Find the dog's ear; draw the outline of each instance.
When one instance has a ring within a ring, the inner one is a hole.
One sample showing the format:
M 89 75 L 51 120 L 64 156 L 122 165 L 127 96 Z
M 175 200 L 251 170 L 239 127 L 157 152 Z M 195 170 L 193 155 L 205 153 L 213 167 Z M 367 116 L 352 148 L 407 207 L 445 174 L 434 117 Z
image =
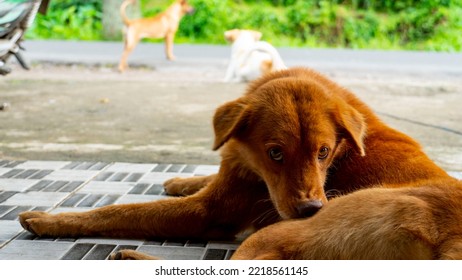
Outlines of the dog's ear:
M 225 40 L 231 43 L 235 41 L 240 32 L 240 30 L 236 29 L 231 29 L 233 30 L 228 30 L 224 32 L 224 34 Z
M 348 104 L 344 103 L 345 104 L 338 105 L 338 107 L 335 111 L 335 116 L 340 132 L 360 154 L 361 156 L 365 156 L 365 148 L 363 140 L 366 134 L 367 125 L 365 123 L 363 115 L 356 110 Z
M 213 124 L 215 135 L 215 140 L 213 146 L 213 151 L 218 149 L 233 136 L 240 131 L 244 129 L 249 120 L 249 116 L 247 108 L 248 106 L 240 99 L 237 100 L 226 103 L 217 109 L 214 116 L 213 120 Z

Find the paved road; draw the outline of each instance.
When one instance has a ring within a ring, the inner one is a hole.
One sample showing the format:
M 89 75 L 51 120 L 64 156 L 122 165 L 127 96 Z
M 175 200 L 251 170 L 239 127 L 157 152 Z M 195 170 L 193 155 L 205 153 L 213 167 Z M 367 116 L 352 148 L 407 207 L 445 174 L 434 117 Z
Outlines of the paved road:
M 432 72 L 444 75 L 462 75 L 462 53 L 451 54 L 447 53 L 402 51 L 378 51 L 356 50 L 288 48 L 279 48 L 281 55 L 288 66 L 294 66 L 301 65 L 325 69 L 364 70 L 425 73 Z M 25 45 L 27 49 L 27 55 L 31 60 L 40 61 L 99 64 L 117 64 L 122 50 L 122 42 L 88 42 L 54 41 L 27 41 Z M 180 64 L 172 64 L 164 59 L 164 46 L 160 44 L 146 44 L 139 44 L 128 60 L 133 64 L 150 66 L 154 68 L 167 66 L 174 67 L 208 67 L 216 65 L 221 65 L 227 61 L 230 51 L 229 46 L 176 44 L 173 50 Z
M 175 45 L 175 52 L 178 60 L 172 63 L 164 59 L 162 44 L 140 44 L 130 58 L 130 65 L 138 65 L 122 75 L 115 70 L 123 45 L 119 42 L 86 42 L 26 41 L 27 56 L 34 64 L 33 70 L 28 72 L 17 69 L 10 75 L 0 79 L 0 98 L 11 103 L 11 110 L 0 113 L 0 158 L 31 160 L 61 160 L 151 162 L 205 164 L 215 164 L 219 162 L 218 154 L 210 151 L 213 135 L 210 122 L 215 108 L 224 102 L 237 98 L 245 89 L 246 84 L 226 84 L 222 82 L 229 53 L 229 46 L 189 45 Z M 462 54 L 415 52 L 324 50 L 280 48 L 281 55 L 289 66 L 299 65 L 313 67 L 354 92 L 377 112 L 385 122 L 417 139 L 433 159 L 448 170 L 462 170 L 462 75 Z

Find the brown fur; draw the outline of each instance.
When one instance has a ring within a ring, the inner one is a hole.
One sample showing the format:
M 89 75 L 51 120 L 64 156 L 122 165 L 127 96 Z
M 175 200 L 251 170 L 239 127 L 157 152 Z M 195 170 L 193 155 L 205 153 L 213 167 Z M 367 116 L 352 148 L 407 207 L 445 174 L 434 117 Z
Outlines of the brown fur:
M 213 122 L 215 131 L 214 150 L 221 147 L 222 161 L 218 174 L 209 176 L 170 180 L 165 183 L 166 189 L 172 194 L 190 195 L 146 203 L 107 206 L 87 212 L 51 214 L 40 212 L 25 212 L 20 215 L 20 222 L 25 229 L 40 236 L 99 236 L 133 238 L 232 238 L 238 233 L 249 228 L 261 228 L 281 220 L 307 216 L 315 211 L 299 212 L 309 203 L 325 204 L 329 196 L 343 194 L 381 184 L 395 188 L 424 181 L 444 179 L 456 181 L 429 159 L 413 139 L 387 126 L 362 102 L 351 93 L 318 73 L 308 69 L 296 68 L 267 75 L 251 84 L 243 97 L 225 104 L 216 110 Z M 272 160 L 269 154 L 273 148 L 272 156 L 276 158 L 282 154 L 282 161 Z
M 134 2 L 134 0 L 125 0 L 120 7 L 121 16 L 126 27 L 124 34 L 124 49 L 119 66 L 119 71 L 124 72 L 128 67 L 127 60 L 129 55 L 133 50 L 142 38 L 164 38 L 166 55 L 169 60 L 174 60 L 173 50 L 174 38 L 178 28 L 180 20 L 185 14 L 194 12 L 194 9 L 187 2 L 187 0 L 177 0 L 163 12 L 155 16 L 150 18 L 130 19 L 126 16 L 125 11 L 127 6 Z
M 283 221 L 267 227 L 255 233 L 245 240 L 235 253 L 231 259 L 325 259 L 329 260 L 344 259 L 455 259 L 462 260 L 462 182 L 444 181 L 442 182 L 432 182 L 419 187 L 393 188 L 374 188 L 362 190 L 332 200 L 314 216 L 308 219 Z

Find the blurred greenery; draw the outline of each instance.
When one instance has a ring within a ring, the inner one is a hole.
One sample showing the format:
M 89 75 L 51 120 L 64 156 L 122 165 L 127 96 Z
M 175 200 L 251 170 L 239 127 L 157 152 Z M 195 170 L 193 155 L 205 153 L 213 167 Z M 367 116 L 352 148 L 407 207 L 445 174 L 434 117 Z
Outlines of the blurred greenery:
M 58 1 L 51 1 L 48 8 L 46 16 L 38 14 L 32 27 L 27 33 L 27 38 L 36 39 L 53 39 L 76 40 L 102 40 L 101 36 L 102 26 L 101 22 L 102 10 L 102 4 L 100 0 L 62 0 Z
M 190 4 L 195 7 L 196 13 L 183 17 L 175 42 L 180 43 L 193 43 L 226 44 L 222 32 L 234 28 L 242 28 L 260 30 L 264 35 L 263 39 L 277 46 L 349 48 L 362 49 L 400 49 L 446 51 L 462 51 L 462 0 L 335 0 L 331 1 L 319 0 L 189 0 Z M 28 34 L 29 38 L 80 40 L 103 40 L 101 32 L 102 3 L 96 0 L 63 0 L 52 1 L 47 16 L 38 16 L 34 27 Z M 143 16 L 152 16 L 165 9 L 173 1 L 163 0 L 140 0 Z

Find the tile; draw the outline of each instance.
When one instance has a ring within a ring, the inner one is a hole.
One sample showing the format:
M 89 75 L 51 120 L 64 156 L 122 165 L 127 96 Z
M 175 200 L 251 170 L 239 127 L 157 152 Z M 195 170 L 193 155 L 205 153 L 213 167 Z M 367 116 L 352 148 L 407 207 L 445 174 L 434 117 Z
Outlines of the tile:
M 9 169 L 11 170 L 6 173 L 2 175 L 2 178 L 12 178 L 16 176 L 26 170 L 22 169 L 15 168 L 13 169 Z
M 55 192 L 59 190 L 65 186 L 65 185 L 69 183 L 70 182 L 64 181 L 56 181 L 43 189 L 43 191 L 48 192 Z
M 128 182 L 136 182 L 145 174 L 141 173 L 133 173 L 131 174 L 124 179 L 123 181 Z
M 188 240 L 185 245 L 185 247 L 203 247 L 205 248 L 207 244 L 207 241 L 192 240 Z
M 196 170 L 198 166 L 196 165 L 188 165 L 180 172 L 185 173 L 195 173 Z
M 113 174 L 111 177 L 106 180 L 106 181 L 113 182 L 120 182 L 124 180 L 129 174 L 130 173 L 124 172 L 120 172 Z
M 194 173 L 197 175 L 209 175 L 213 174 L 218 173 L 219 167 L 218 165 L 199 165 L 196 169 Z
M 14 195 L 2 203 L 2 205 L 8 205 L 29 206 L 55 206 L 69 195 L 68 193 L 64 193 L 32 192 L 26 193 L 19 193 Z
M 4 191 L 6 192 L 0 191 L 0 203 L 4 202 L 6 200 L 17 193 L 19 192 L 9 191 Z
M 72 248 L 60 259 L 65 260 L 79 260 L 83 259 L 86 254 L 95 246 L 95 244 L 87 243 L 77 243 L 72 246 Z
M 20 233 L 23 229 L 18 221 L 6 220 L 0 220 L 0 240 L 9 240 L 11 239 Z M 2 248 L 0 251 L 0 257 L 3 253 L 3 249 Z
M 146 173 L 150 171 L 157 166 L 155 165 L 157 164 L 143 164 L 123 163 L 117 162 L 105 169 L 105 171 L 110 172 L 118 172 L 139 173 Z
M 144 241 L 142 240 L 128 239 L 124 239 L 104 238 L 90 238 L 84 237 L 86 238 L 80 238 L 76 240 L 76 243 L 83 243 L 102 244 L 123 245 L 127 245 L 138 246 L 142 245 Z
M 104 171 L 106 172 L 102 172 L 96 176 L 93 180 L 96 181 L 105 181 L 109 178 L 114 174 L 114 172 L 110 172 Z
M 143 194 L 150 186 L 151 185 L 147 183 L 143 183 L 141 184 L 137 184 L 130 190 L 128 194 Z
M 46 180 L 41 180 L 28 189 L 28 191 L 39 191 L 52 184 L 53 182 L 54 181 Z
M 63 167 L 60 169 L 74 169 L 82 163 L 83 162 L 70 162 Z
M 0 206 L 0 216 L 1 218 L 4 214 L 5 215 L 12 210 L 15 206 L 1 205 Z
M 1 249 L 0 259 L 7 260 L 56 260 L 61 258 L 74 244 L 71 242 L 59 242 L 39 241 L 17 240 L 13 240 Z
M 80 181 L 73 181 L 75 182 L 70 182 L 61 189 L 60 188 L 59 192 L 72 192 L 74 191 L 81 186 L 84 182 Z
M 153 170 L 152 168 L 152 172 L 163 172 L 171 165 L 169 164 L 158 164 Z
M 23 212 L 28 211 L 32 209 L 32 207 L 28 206 L 17 206 L 1 217 L 0 220 L 11 220 L 13 221 L 18 219 L 18 215 Z
M 116 247 L 116 245 L 104 244 L 97 244 L 92 248 L 84 258 L 84 260 L 106 260 L 110 253 L 112 253 Z
M 46 170 L 41 170 L 33 175 L 28 179 L 41 179 L 48 175 L 52 172 L 53 172 L 53 170 L 45 169 Z
M 125 195 L 121 197 L 113 204 L 121 204 L 136 203 L 149 202 L 163 199 L 167 199 L 169 197 L 158 195 Z
M 97 163 L 89 168 L 91 170 L 102 170 L 106 168 L 107 166 L 111 165 L 110 163 L 98 162 Z
M 66 165 L 70 163 L 69 162 L 63 161 L 27 161 L 23 163 L 18 165 L 17 164 L 17 168 L 30 169 L 52 169 L 50 170 L 56 169 L 60 169 Z
M 224 260 L 226 256 L 227 252 L 227 250 L 219 249 L 207 249 L 202 259 L 207 260 Z
M 91 194 L 87 196 L 84 199 L 76 205 L 76 207 L 91 207 L 99 201 L 103 196 L 102 194 Z
M 172 172 L 177 173 L 182 171 L 185 167 L 185 165 L 173 164 L 164 172 Z
M 195 248 L 173 247 L 164 247 L 143 245 L 138 248 L 138 251 L 167 260 L 200 260 L 204 253 L 205 249 L 201 248 Z
M 3 166 L 3 167 L 8 168 L 15 168 L 17 166 L 22 164 L 23 163 L 25 162 L 23 161 L 10 161 L 4 165 Z
M 1 176 L 6 173 L 10 171 L 12 169 L 8 168 L 1 168 L 0 166 L 0 176 Z
M 94 208 L 84 207 L 77 208 L 69 207 L 64 207 L 58 206 L 60 207 L 55 208 L 50 211 L 50 213 L 55 214 L 67 212 L 83 212 L 88 211 L 93 209 Z
M 13 177 L 20 179 L 26 179 L 39 172 L 39 170 L 37 169 L 28 169 L 15 176 Z
M 73 168 L 73 169 L 78 170 L 89 170 L 94 166 L 96 166 L 97 162 L 82 162 L 82 163 Z
M 70 170 L 65 169 L 61 170 L 56 170 L 52 172 L 48 175 L 43 178 L 45 179 L 50 180 L 61 181 L 59 180 L 66 181 L 87 181 L 91 179 L 97 175 L 100 171 L 86 170 Z
M 0 178 L 0 191 L 17 191 L 19 192 L 24 191 L 30 187 L 38 182 L 38 180 L 22 179 L 10 179 Z
M 220 242 L 214 241 L 210 241 L 212 242 L 208 242 L 207 247 L 209 249 L 227 249 L 225 250 L 232 249 L 237 249 L 239 245 L 239 242 L 235 241 L 218 241 Z
M 150 195 L 159 195 L 163 194 L 165 190 L 163 185 L 161 184 L 153 184 L 150 188 L 145 191 L 145 194 Z
M 171 173 L 155 172 L 151 172 L 146 174 L 137 182 L 142 183 L 149 183 L 162 184 L 167 180 L 176 177 L 180 177 L 184 178 L 186 177 L 190 177 L 193 175 L 186 173 Z
M 37 238 L 37 236 L 36 235 L 31 233 L 27 231 L 24 231 L 16 237 L 15 240 L 33 240 Z
M 82 193 L 83 194 L 76 193 L 78 194 L 74 194 L 64 200 L 60 205 L 60 206 L 65 207 L 73 207 L 82 201 L 87 195 Z
M 86 185 L 81 188 L 78 192 L 80 193 L 107 194 L 109 193 L 114 194 L 125 194 L 129 192 L 136 184 L 135 183 L 127 182 L 109 182 L 91 181 Z
M 95 204 L 94 207 L 100 207 L 108 205 L 114 204 L 115 201 L 121 197 L 119 195 L 115 195 L 111 194 L 112 195 L 106 195 Z

